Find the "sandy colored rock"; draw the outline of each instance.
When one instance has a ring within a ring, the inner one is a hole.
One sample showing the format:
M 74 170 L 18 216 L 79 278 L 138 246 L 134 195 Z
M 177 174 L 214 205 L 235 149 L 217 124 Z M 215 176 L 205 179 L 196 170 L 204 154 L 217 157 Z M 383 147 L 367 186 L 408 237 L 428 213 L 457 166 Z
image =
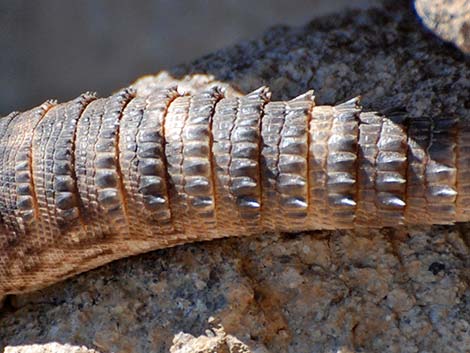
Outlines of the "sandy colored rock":
M 438 36 L 445 40 L 453 43 L 465 53 L 470 54 L 470 0 L 415 0 L 415 8 L 417 13 L 421 18 L 424 24 Z
M 466 225 L 452 226 L 333 232 L 318 231 L 300 234 L 269 234 L 256 237 L 227 239 L 159 251 L 119 261 L 35 293 L 7 298 L 6 305 L 0 316 L 0 346 L 9 348 L 55 342 L 62 345 L 83 346 L 103 352 L 168 352 L 173 345 L 173 351 L 184 352 L 185 347 L 215 347 L 230 352 L 226 339 L 206 334 L 213 326 L 208 322 L 211 317 L 224 329 L 224 337 L 232 336 L 239 346 L 257 352 L 466 352 L 470 344 L 470 228 Z M 169 71 L 162 86 L 180 80 L 190 81 L 193 75 L 223 82 L 244 93 L 265 84 L 270 85 L 277 98 L 287 99 L 313 88 L 318 102 L 331 104 L 362 94 L 365 110 L 405 109 L 410 116 L 450 117 L 470 118 L 470 66 L 456 50 L 435 40 L 423 29 L 407 6 L 391 5 L 379 10 L 348 12 L 314 21 L 303 28 L 275 27 L 258 40 L 238 44 Z M 161 77 L 145 79 L 158 84 Z
M 89 349 L 83 346 L 73 346 L 68 344 L 48 343 L 46 344 L 36 344 L 20 346 L 8 347 L 3 351 L 6 353 L 100 353 L 93 349 Z
M 235 337 L 230 335 L 227 335 L 222 327 L 218 327 L 211 330 L 206 330 L 206 333 L 197 337 L 181 332 L 175 335 L 172 346 L 170 349 L 170 353 L 269 353 L 264 347 L 256 347 L 252 349 L 247 345 L 242 342 Z

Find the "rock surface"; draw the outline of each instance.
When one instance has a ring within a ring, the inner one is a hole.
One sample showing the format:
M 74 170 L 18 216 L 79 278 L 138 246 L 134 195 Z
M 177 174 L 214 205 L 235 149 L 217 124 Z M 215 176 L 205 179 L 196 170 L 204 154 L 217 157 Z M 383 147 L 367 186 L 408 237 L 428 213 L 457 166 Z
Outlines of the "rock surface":
M 73 346 L 68 344 L 50 343 L 44 344 L 36 344 L 11 347 L 13 346 L 8 347 L 3 351 L 6 353 L 100 353 L 93 349 L 89 349 L 84 346 Z
M 415 8 L 417 13 L 421 18 L 424 24 L 441 38 L 454 44 L 464 52 L 470 55 L 470 0 L 415 0 Z
M 116 262 L 35 293 L 7 298 L 6 305 L 0 316 L 0 345 L 13 352 L 23 346 L 58 344 L 85 347 L 102 352 L 202 352 L 466 352 L 470 344 L 470 227 L 465 225 L 426 228 L 316 232 L 292 235 L 267 234 L 256 237 L 227 239 L 158 251 Z M 456 50 L 433 39 L 419 24 L 408 6 L 397 4 L 374 10 L 350 12 L 314 21 L 303 28 L 275 27 L 256 41 L 241 43 L 155 77 L 148 77 L 134 84 L 142 91 L 151 85 L 166 85 L 182 79 L 189 87 L 203 87 L 219 81 L 231 86 L 234 91 L 246 92 L 266 84 L 271 86 L 276 99 L 290 98 L 311 88 L 315 89 L 318 103 L 334 103 L 361 94 L 365 109 L 382 110 L 396 108 L 406 109 L 411 116 L 458 116 L 463 119 L 470 119 L 470 63 Z
M 177 334 L 174 339 L 173 345 L 170 349 L 170 353 L 206 353 L 210 352 L 238 353 L 249 353 L 253 352 L 248 346 L 236 338 L 230 335 L 227 335 L 223 329 L 219 327 L 212 330 L 207 330 L 206 335 L 202 335 L 197 338 L 189 334 L 181 333 Z M 262 350 L 257 349 L 256 352 L 261 353 L 267 352 L 266 350 L 260 349 Z

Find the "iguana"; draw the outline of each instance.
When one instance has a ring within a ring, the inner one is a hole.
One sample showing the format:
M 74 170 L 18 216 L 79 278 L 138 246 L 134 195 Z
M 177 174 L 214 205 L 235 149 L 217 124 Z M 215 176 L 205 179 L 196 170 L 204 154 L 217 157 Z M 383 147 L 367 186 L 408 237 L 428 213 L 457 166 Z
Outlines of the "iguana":
M 335 106 L 316 106 L 311 91 L 289 101 L 271 101 L 269 88 L 263 87 L 245 96 L 234 97 L 217 87 L 189 95 L 171 86 L 141 95 L 132 89 L 125 89 L 107 98 L 98 98 L 90 92 L 64 104 L 50 101 L 23 113 L 13 113 L 0 120 L 0 295 L 25 292 L 40 288 L 122 257 L 190 242 L 276 231 L 293 232 L 315 229 L 347 229 L 359 227 L 383 227 L 404 224 L 446 224 L 470 220 L 470 124 L 451 117 L 441 119 L 411 118 L 402 113 L 363 112 L 357 98 Z

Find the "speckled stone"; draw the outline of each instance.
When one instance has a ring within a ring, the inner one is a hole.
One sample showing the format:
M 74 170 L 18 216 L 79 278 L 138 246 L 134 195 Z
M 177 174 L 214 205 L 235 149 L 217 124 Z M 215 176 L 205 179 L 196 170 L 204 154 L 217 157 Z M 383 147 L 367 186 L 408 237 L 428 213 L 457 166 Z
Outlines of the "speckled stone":
M 230 336 L 241 348 L 261 353 L 292 352 L 466 352 L 470 346 L 470 227 L 465 224 L 453 226 L 347 231 L 317 231 L 298 234 L 269 234 L 248 238 L 232 238 L 162 250 L 118 261 L 37 292 L 8 298 L 4 310 L 0 315 L 0 347 L 52 343 L 82 346 L 104 352 L 186 352 L 207 342 L 209 348 L 201 352 L 231 352 L 226 337 Z M 164 85 L 181 80 L 188 82 L 197 74 L 197 82 L 209 85 L 216 80 L 230 85 L 234 91 L 247 92 L 261 85 L 271 85 L 275 98 L 290 98 L 311 88 L 315 89 L 318 103 L 334 103 L 362 94 L 365 109 L 407 109 L 409 116 L 421 116 L 470 118 L 470 64 L 458 51 L 434 39 L 423 29 L 408 6 L 397 4 L 374 10 L 348 12 L 314 21 L 303 28 L 275 27 L 257 40 L 238 44 L 156 77 L 146 77 L 147 84 Z M 223 328 L 223 333 L 207 333 L 215 327 Z
M 73 346 L 68 344 L 50 343 L 44 344 L 34 344 L 28 345 L 10 346 L 5 348 L 4 352 L 7 353 L 100 353 L 93 349 L 89 349 L 84 346 Z
M 170 349 L 170 353 L 207 353 L 211 352 L 216 353 L 270 353 L 263 347 L 256 346 L 250 347 L 239 340 L 236 337 L 226 334 L 222 327 L 216 327 L 211 330 L 206 330 L 205 334 L 201 335 L 197 338 L 189 334 L 184 333 L 180 333 L 175 336 L 172 347 Z

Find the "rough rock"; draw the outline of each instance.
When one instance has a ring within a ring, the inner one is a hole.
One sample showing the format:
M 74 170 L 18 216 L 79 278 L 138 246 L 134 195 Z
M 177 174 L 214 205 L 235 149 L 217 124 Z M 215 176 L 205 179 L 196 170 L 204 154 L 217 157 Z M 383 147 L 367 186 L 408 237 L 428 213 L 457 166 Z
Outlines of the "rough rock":
M 421 18 L 424 24 L 438 36 L 447 41 L 451 42 L 461 49 L 465 53 L 470 54 L 470 0 L 415 0 L 415 8 L 417 13 Z
M 197 338 L 189 334 L 180 333 L 175 336 L 172 347 L 170 349 L 170 353 L 229 353 L 251 353 L 255 351 L 250 349 L 247 345 L 231 335 L 227 335 L 222 327 L 219 327 L 212 330 L 207 330 L 205 335 L 202 335 Z M 256 353 L 263 353 L 268 351 L 262 350 L 256 349 Z
M 100 353 L 93 349 L 89 349 L 83 346 L 73 346 L 68 344 L 50 343 L 45 344 L 36 344 L 20 346 L 12 347 L 8 347 L 3 351 L 6 353 Z
M 103 352 L 169 352 L 186 352 L 197 346 L 204 352 L 231 352 L 227 336 L 241 348 L 257 352 L 467 352 L 470 344 L 470 229 L 467 224 L 453 226 L 345 231 L 317 231 L 300 234 L 268 234 L 250 238 L 233 238 L 163 250 L 119 261 L 34 293 L 9 297 L 0 316 L 0 346 L 10 349 L 27 345 L 56 343 L 83 346 Z M 182 79 L 188 84 L 197 74 L 196 83 L 202 87 L 217 81 L 230 85 L 234 91 L 246 92 L 266 84 L 271 86 L 276 98 L 290 98 L 311 88 L 315 89 L 318 103 L 334 103 L 361 94 L 364 108 L 369 110 L 406 109 L 410 116 L 421 116 L 470 118 L 470 63 L 459 51 L 434 39 L 421 27 L 408 6 L 398 3 L 367 11 L 351 11 L 314 21 L 301 28 L 275 27 L 258 40 L 240 43 L 158 76 L 139 81 L 134 85 L 141 91 L 150 85 L 167 85 Z M 224 333 L 207 334 L 213 325 L 208 319 L 216 321 Z

